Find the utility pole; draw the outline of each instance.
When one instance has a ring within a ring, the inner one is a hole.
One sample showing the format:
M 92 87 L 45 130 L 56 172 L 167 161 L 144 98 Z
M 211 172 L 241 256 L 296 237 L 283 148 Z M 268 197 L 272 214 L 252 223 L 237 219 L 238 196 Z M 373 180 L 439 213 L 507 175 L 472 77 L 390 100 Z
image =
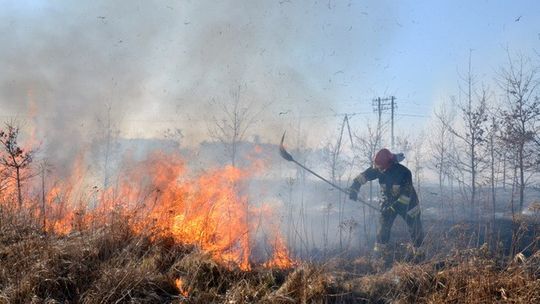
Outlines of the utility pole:
M 377 99 L 377 103 L 378 119 L 378 128 L 380 131 L 381 127 L 381 122 L 382 110 L 381 99 L 379 96 Z
M 394 142 L 394 117 L 395 101 L 395 97 L 393 96 L 391 96 L 391 148 L 393 151 L 395 147 Z
M 378 127 L 380 131 L 381 125 L 381 121 L 382 113 L 390 110 L 391 116 L 391 147 L 392 151 L 395 147 L 394 132 L 394 125 L 395 109 L 397 109 L 396 98 L 395 96 L 392 96 L 383 98 L 378 97 L 372 101 L 373 109 L 374 107 L 374 112 L 378 112 Z

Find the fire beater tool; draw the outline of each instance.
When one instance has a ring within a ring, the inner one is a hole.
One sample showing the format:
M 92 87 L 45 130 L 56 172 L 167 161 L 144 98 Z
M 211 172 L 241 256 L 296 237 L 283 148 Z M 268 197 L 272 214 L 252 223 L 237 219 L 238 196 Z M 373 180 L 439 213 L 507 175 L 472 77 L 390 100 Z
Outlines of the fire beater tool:
M 303 169 L 307 171 L 336 189 L 348 195 L 350 194 L 349 190 L 343 188 L 337 185 L 326 179 L 310 169 L 306 167 L 294 159 L 291 154 L 287 152 L 284 146 L 285 131 L 284 133 L 281 140 L 280 147 L 280 155 L 286 160 L 294 163 Z M 379 212 L 379 208 L 378 208 L 363 200 L 359 198 L 358 197 L 357 201 Z

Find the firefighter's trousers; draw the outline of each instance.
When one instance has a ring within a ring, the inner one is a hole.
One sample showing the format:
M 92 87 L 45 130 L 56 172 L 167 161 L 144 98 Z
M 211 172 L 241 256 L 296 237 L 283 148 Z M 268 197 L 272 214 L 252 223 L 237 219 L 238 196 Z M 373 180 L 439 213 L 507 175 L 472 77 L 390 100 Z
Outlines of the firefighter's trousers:
M 418 247 L 422 244 L 424 236 L 420 215 L 420 207 L 417 202 L 412 202 L 409 204 L 402 204 L 398 202 L 387 208 L 382 208 L 381 215 L 379 221 L 379 227 L 377 235 L 377 243 L 382 244 L 387 244 L 389 240 L 392 226 L 395 219 L 398 214 L 404 219 L 407 224 L 410 235 L 414 246 Z

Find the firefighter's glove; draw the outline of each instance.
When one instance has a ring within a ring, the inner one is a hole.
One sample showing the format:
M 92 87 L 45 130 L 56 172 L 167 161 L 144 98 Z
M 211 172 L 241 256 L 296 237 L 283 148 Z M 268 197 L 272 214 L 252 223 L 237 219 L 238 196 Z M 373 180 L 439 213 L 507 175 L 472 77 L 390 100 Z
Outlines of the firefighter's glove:
M 351 186 L 350 186 L 348 190 L 349 190 L 349 198 L 354 201 L 357 201 L 358 197 L 358 192 L 361 186 L 359 182 L 355 180 Z
M 358 197 L 358 192 L 357 190 L 349 189 L 349 199 L 355 201 L 357 201 Z

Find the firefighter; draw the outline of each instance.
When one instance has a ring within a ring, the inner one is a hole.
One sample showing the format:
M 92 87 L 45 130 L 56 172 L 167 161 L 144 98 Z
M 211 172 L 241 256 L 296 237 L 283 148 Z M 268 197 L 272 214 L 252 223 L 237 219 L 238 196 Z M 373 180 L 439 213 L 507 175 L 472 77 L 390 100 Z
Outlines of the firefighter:
M 382 149 L 376 153 L 374 160 L 374 166 L 367 169 L 355 178 L 349 190 L 351 200 L 357 200 L 360 187 L 367 182 L 378 179 L 381 193 L 379 228 L 377 232 L 377 239 L 374 248 L 374 252 L 376 256 L 384 256 L 386 252 L 392 226 L 397 215 L 401 216 L 407 224 L 412 241 L 413 247 L 413 254 L 419 253 L 418 248 L 422 243 L 424 236 L 420 216 L 420 208 L 417 193 L 413 187 L 411 171 L 398 162 L 404 159 L 403 154 L 393 154 L 387 149 Z

